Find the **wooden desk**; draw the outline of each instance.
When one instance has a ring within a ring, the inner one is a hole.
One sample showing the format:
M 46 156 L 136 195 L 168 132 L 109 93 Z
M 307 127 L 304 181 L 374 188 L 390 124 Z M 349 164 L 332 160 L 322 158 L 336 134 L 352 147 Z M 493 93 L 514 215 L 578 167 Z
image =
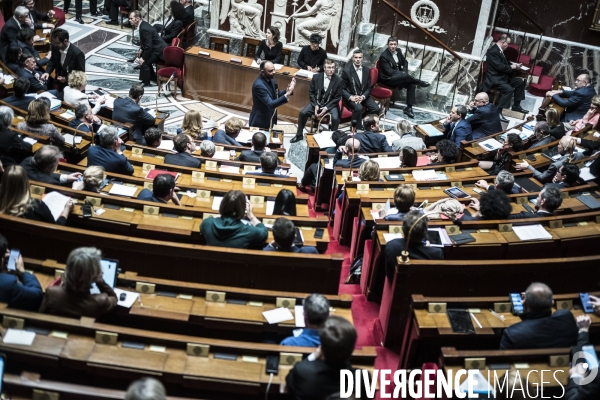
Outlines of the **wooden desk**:
M 430 147 L 435 145 L 438 141 L 445 138 L 443 134 L 444 130 L 443 128 L 443 124 L 441 124 L 439 119 L 429 122 L 423 124 L 429 124 L 433 125 L 436 129 L 442 133 L 441 135 L 437 136 L 431 136 L 424 131 L 419 125 L 415 125 L 415 129 L 417 133 L 417 137 L 421 137 L 425 142 L 426 146 Z
M 185 52 L 185 61 L 186 77 L 183 90 L 186 97 L 218 104 L 248 112 L 252 110 L 252 85 L 260 73 L 259 69 L 250 67 L 254 59 L 220 52 L 215 50 L 206 49 L 198 46 L 193 46 Z M 309 102 L 308 90 L 310 85 L 310 79 L 296 77 L 296 84 L 293 96 L 290 97 L 289 102 L 277 108 L 279 118 L 296 122 L 301 109 Z M 275 79 L 280 89 L 287 87 L 294 75 L 299 69 L 285 66 L 275 73 Z M 198 55 L 199 50 L 210 53 L 210 57 Z M 229 61 L 233 58 L 241 60 L 241 64 Z M 282 75 L 286 71 L 290 75 Z

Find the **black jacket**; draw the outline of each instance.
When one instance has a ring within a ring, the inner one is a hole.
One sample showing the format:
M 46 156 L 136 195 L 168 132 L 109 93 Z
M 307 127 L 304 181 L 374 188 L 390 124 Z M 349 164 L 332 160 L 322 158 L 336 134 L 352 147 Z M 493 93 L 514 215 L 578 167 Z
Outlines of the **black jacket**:
M 87 166 L 99 166 L 104 167 L 105 171 L 126 175 L 131 175 L 134 173 L 134 169 L 125 156 L 119 154 L 112 149 L 104 148 L 100 146 L 91 146 L 88 151 L 87 162 Z
M 32 155 L 32 145 L 26 142 L 20 137 L 18 133 L 3 127 L 0 131 L 0 159 L 6 169 L 9 165 L 18 164 L 24 159 Z
M 0 56 L 3 61 L 5 61 L 8 48 L 12 42 L 16 40 L 21 27 L 25 26 L 27 25 L 19 24 L 18 22 L 14 17 L 10 17 L 5 23 L 0 32 Z
M 33 96 L 25 96 L 21 98 L 18 98 L 14 95 L 3 99 L 3 101 L 21 110 L 27 111 L 29 104 L 36 98 Z
M 29 80 L 30 84 L 29 88 L 28 93 L 36 93 L 41 90 L 44 91 L 48 90 L 47 86 L 35 77 L 35 74 L 23 68 L 19 68 L 16 72 L 19 77 L 23 77 Z M 37 73 L 40 75 L 43 73 Z
M 186 14 L 184 19 L 183 22 L 184 27 L 186 27 L 190 24 L 195 21 L 195 13 L 194 15 L 195 10 L 193 6 L 191 5 L 185 7 Z
M 590 107 L 591 99 L 597 94 L 595 89 L 591 84 L 571 91 L 565 91 L 560 95 L 553 95 L 553 101 L 560 106 L 565 108 L 564 121 L 568 122 L 572 120 L 577 120 L 582 118 L 586 114 Z
M 499 110 L 494 104 L 488 103 L 487 105 L 474 109 L 472 114 L 465 119 L 471 124 L 472 132 L 472 139 L 475 140 L 502 131 L 502 127 L 499 115 Z
M 32 44 L 25 43 L 19 40 L 17 40 L 17 44 L 23 49 L 23 52 L 27 52 L 34 56 L 36 63 L 38 67 L 43 67 L 49 62 L 49 58 L 40 58 L 39 52 L 38 52 Z
M 168 46 L 170 46 L 172 39 L 176 37 L 180 32 L 183 28 L 183 21 L 177 19 L 173 19 L 168 25 L 164 27 L 162 38 Z
M 534 213 L 532 212 L 524 211 L 517 214 L 511 214 L 508 219 L 519 219 L 549 217 L 553 215 L 554 214 L 548 212 L 540 211 Z
M 155 118 L 134 102 L 131 98 L 127 97 L 128 98 L 119 98 L 115 99 L 112 118 L 114 121 L 133 124 L 132 133 L 133 138 L 138 142 L 143 141 L 145 132 L 148 127 L 153 126 L 155 122 Z
M 320 48 L 315 52 L 311 50 L 310 45 L 303 47 L 298 57 L 297 62 L 299 67 L 303 69 L 308 69 L 307 67 L 313 68 L 318 67 L 319 71 L 323 71 L 325 59 L 327 58 L 327 53 L 324 49 Z
M 375 153 L 392 152 L 393 150 L 389 145 L 385 136 L 382 134 L 374 132 L 363 132 L 355 135 L 354 138 L 360 142 L 360 153 Z
M 385 253 L 385 262 L 386 274 L 389 279 L 393 279 L 395 267 L 397 263 L 397 258 L 405 248 L 406 242 L 404 238 L 400 238 L 392 240 L 386 244 Z M 409 253 L 409 257 L 412 259 L 419 259 L 440 260 L 444 259 L 443 249 L 438 247 L 427 246 L 423 244 L 416 245 L 412 244 L 408 247 Z
M 153 53 L 158 59 L 163 60 L 163 49 L 167 46 L 165 42 L 158 35 L 155 29 L 149 23 L 145 21 L 141 21 L 139 28 L 140 40 L 140 47 L 142 51 L 141 58 L 148 61 Z
M 335 107 L 339 107 L 339 102 L 342 97 L 342 93 L 344 84 L 341 78 L 336 74 L 332 75 L 327 91 L 324 91 L 324 85 L 325 73 L 314 74 L 309 89 L 309 96 L 311 105 L 315 106 L 319 105 L 321 106 L 325 105 L 329 111 Z
M 495 86 L 508 82 L 513 75 L 513 70 L 510 63 L 500 49 L 497 44 L 493 44 L 491 48 L 487 51 L 486 55 L 487 73 L 483 85 L 482 91 L 486 91 Z
M 359 168 L 366 160 L 365 158 L 359 157 L 359 153 L 355 153 L 353 163 L 352 161 L 352 157 L 350 154 L 347 159 L 342 159 L 343 153 L 337 151 L 333 160 L 333 165 L 335 169 L 335 167 L 350 168 L 351 161 L 353 168 Z
M 186 152 L 174 154 L 169 154 L 165 156 L 165 161 L 164 159 L 165 164 L 175 165 L 196 168 L 200 168 L 201 163 L 200 159 L 196 158 L 190 154 Z
M 578 329 L 574 318 L 570 310 L 562 310 L 556 311 L 553 315 L 549 309 L 548 311 L 535 313 L 526 313 L 521 316 L 522 321 L 505 329 L 502 336 L 500 347 L 501 350 L 521 349 L 532 349 L 553 348 L 570 347 L 576 344 L 578 333 Z
M 37 169 L 33 164 L 33 157 L 28 157 L 20 164 L 25 170 L 29 179 L 35 181 L 55 185 L 60 185 L 60 175 L 56 173 L 50 175 Z
M 363 65 L 362 68 L 362 84 L 361 84 L 354 65 L 351 63 L 342 70 L 342 80 L 344 81 L 343 98 L 347 100 L 354 95 L 360 95 L 365 97 L 365 99 L 369 98 L 372 88 L 372 84 L 370 80 L 370 68 Z
M 56 71 L 56 77 L 61 76 L 67 78 L 69 73 L 75 70 L 85 72 L 85 56 L 83 52 L 72 43 L 70 43 L 66 54 L 64 64 L 61 65 L 61 54 L 58 48 L 54 47 L 52 49 L 52 55 L 50 60 L 47 64 L 46 73 L 50 74 L 54 71 Z
M 43 27 L 43 21 L 48 21 L 49 19 L 48 15 L 38 11 L 34 9 L 32 13 L 31 10 L 29 14 L 35 29 L 42 29 Z
M 296 364 L 285 378 L 287 389 L 292 398 L 298 400 L 322 400 L 335 393 L 339 392 L 340 388 L 340 369 L 349 369 L 354 377 L 356 369 L 352 367 L 349 362 L 340 366 L 333 366 L 322 360 L 309 361 L 308 358 Z M 366 398 L 364 384 L 361 384 L 361 391 L 362 398 Z
M 389 49 L 387 49 L 380 55 L 379 62 L 379 77 L 381 81 L 385 83 L 385 81 L 392 78 L 399 72 L 408 73 L 408 63 L 399 47 L 396 49 L 396 54 L 398 58 L 398 62 L 397 64 L 393 58 L 393 55 Z
M 587 149 L 591 150 L 596 151 L 600 149 L 600 142 L 598 141 L 593 141 L 585 139 L 581 139 L 581 146 L 586 148 Z M 600 157 L 597 157 L 590 166 L 590 173 L 599 178 L 600 174 Z
M 265 152 L 262 150 L 243 150 L 240 154 L 240 156 L 236 158 L 236 161 L 251 162 L 261 163 L 260 162 L 260 156 Z M 278 164 L 280 164 L 281 163 L 279 159 L 278 160 Z

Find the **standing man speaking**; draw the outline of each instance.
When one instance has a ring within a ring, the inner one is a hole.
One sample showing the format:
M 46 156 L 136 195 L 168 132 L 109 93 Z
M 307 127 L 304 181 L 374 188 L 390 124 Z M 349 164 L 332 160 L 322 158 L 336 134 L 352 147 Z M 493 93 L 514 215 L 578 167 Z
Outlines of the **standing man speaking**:
M 287 103 L 293 92 L 296 82 L 294 77 L 286 90 L 279 91 L 274 79 L 275 69 L 273 62 L 267 61 L 262 64 L 260 76 L 254 82 L 252 88 L 253 105 L 249 120 L 249 125 L 253 127 L 266 128 L 271 128 L 272 124 L 277 124 L 276 108 L 283 104 Z

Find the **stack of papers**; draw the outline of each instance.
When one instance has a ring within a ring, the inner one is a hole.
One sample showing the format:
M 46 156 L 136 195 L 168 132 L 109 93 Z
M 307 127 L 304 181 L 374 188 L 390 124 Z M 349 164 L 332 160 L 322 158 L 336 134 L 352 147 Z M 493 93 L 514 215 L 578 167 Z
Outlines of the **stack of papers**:
M 63 195 L 55 191 L 45 194 L 42 200 L 47 206 L 51 212 L 55 220 L 58 220 L 65 207 L 67 203 L 71 198 Z
M 580 170 L 580 175 L 579 173 L 580 178 L 586 181 L 586 182 L 592 180 L 596 179 L 596 177 L 595 176 L 591 174 L 590 169 L 589 167 L 585 167 Z
M 75 137 L 71 134 L 64 134 L 63 137 L 65 139 L 65 143 L 68 144 L 72 144 L 70 145 L 74 144 L 72 143 L 79 144 L 81 143 L 83 138 L 81 136 L 77 136 Z
M 9 74 L 5 74 L 3 75 L 4 83 L 8 85 L 12 83 L 13 83 L 14 79 L 15 78 L 11 75 Z
M 418 181 L 422 181 L 441 180 L 445 178 L 442 178 L 437 174 L 435 170 L 431 169 L 427 170 L 414 170 L 412 173 L 414 179 Z
M 60 117 L 64 118 L 69 120 L 75 117 L 75 115 L 71 110 L 67 110 L 67 111 L 61 114 L 60 113 Z
M 265 318 L 269 324 L 273 324 L 291 320 L 295 319 L 291 312 L 288 308 L 282 307 L 267 311 L 265 311 L 262 313 Z
M 520 240 L 524 241 L 537 240 L 551 240 L 552 238 L 551 234 L 547 232 L 541 224 L 534 224 L 536 225 L 513 226 L 513 230 Z
M 439 136 L 443 135 L 443 132 L 439 130 L 431 124 L 425 124 L 423 125 L 418 125 L 428 136 L 432 137 Z
M 239 143 L 250 143 L 255 132 L 251 132 L 250 130 L 242 129 L 236 139 Z
M 225 150 L 223 151 L 216 151 L 212 158 L 215 159 L 225 160 L 229 160 L 230 158 L 230 152 Z
M 113 184 L 109 192 L 109 194 L 113 195 L 117 195 L 129 197 L 133 197 L 135 195 L 137 188 L 134 186 L 127 186 L 123 185 Z
M 158 147 L 159 149 L 170 150 L 170 151 L 174 150 L 174 144 L 173 140 L 165 140 L 163 139 Z
M 314 73 L 307 70 L 300 70 L 295 73 L 295 76 L 304 77 L 310 79 L 312 79 L 313 74 Z
M 33 145 L 38 142 L 34 139 L 29 137 L 25 137 L 24 139 L 23 137 L 23 141 L 24 141 L 32 145 Z
M 228 173 L 239 174 L 239 167 L 235 166 L 222 165 L 219 167 L 219 171 L 221 172 Z
M 326 148 L 332 147 L 336 147 L 336 143 L 331 139 L 332 131 L 323 131 L 322 133 L 313 135 L 314 140 L 315 140 L 321 149 Z
M 479 143 L 479 145 L 483 148 L 488 151 L 491 151 L 496 150 L 503 147 L 503 144 L 498 141 L 495 139 L 491 138 L 491 139 L 486 140 Z

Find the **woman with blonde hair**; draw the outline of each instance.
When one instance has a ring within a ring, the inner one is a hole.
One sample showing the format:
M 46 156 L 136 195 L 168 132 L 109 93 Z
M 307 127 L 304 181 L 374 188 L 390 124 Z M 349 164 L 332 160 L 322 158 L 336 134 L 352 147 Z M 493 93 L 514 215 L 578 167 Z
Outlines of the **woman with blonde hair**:
M 557 112 L 554 108 L 550 108 L 545 112 L 546 121 L 550 129 L 549 134 L 556 140 L 560 140 L 565 134 L 565 129 L 564 125 L 560 121 L 559 116 Z
M 413 126 L 408 120 L 402 120 L 397 123 L 396 130 L 400 138 L 395 140 L 392 144 L 392 148 L 394 152 L 400 152 L 405 147 L 410 147 L 416 150 L 421 150 L 427 148 L 422 138 L 416 137 L 415 132 Z
M 232 117 L 226 121 L 224 126 L 224 130 L 220 129 L 216 132 L 213 138 L 213 143 L 219 143 L 232 145 L 237 146 L 242 146 L 236 139 L 238 137 L 241 130 L 244 126 L 244 122 L 240 119 L 235 117 Z
M 591 124 L 594 130 L 598 124 L 600 117 L 600 95 L 595 95 L 591 101 L 590 108 L 587 112 L 582 118 L 583 119 L 569 121 L 569 126 L 570 130 L 578 131 L 584 128 L 587 124 Z M 570 136 L 570 132 L 566 135 Z
M 186 134 L 191 136 L 195 140 L 201 140 L 205 139 L 204 131 L 203 133 L 202 128 L 202 117 L 200 112 L 195 110 L 189 110 L 184 116 L 182 127 L 182 134 Z
M 17 126 L 17 129 L 24 131 L 33 133 L 42 136 L 49 136 L 55 145 L 62 145 L 65 141 L 64 137 L 60 134 L 55 126 L 49 122 L 50 118 L 49 108 L 46 103 L 41 97 L 31 102 L 28 107 L 28 112 L 24 122 L 20 122 Z
M 100 166 L 90 166 L 83 172 L 82 179 L 75 182 L 73 182 L 72 188 L 76 190 L 82 190 L 96 192 L 98 193 L 103 182 L 105 178 L 105 169 Z
M 72 250 L 67 260 L 65 272 L 62 278 L 62 285 L 48 287 L 39 312 L 78 318 L 82 316 L 96 318 L 112 310 L 117 304 L 117 296 L 110 286 L 103 279 L 103 274 L 100 266 L 101 258 L 101 252 L 93 247 L 83 247 Z M 95 286 L 98 290 L 99 294 L 91 294 L 90 290 Z
M 380 181 L 380 171 L 379 164 L 372 160 L 367 160 L 360 166 L 359 173 L 359 179 L 362 181 Z
M 67 219 L 73 208 L 73 203 L 68 201 L 63 211 L 57 220 L 55 220 L 50 210 L 46 204 L 40 200 L 31 197 L 29 180 L 26 172 L 20 165 L 14 165 L 7 168 L 2 178 L 0 186 L 0 213 L 7 215 L 24 218 L 32 220 L 62 225 L 66 225 Z
M 89 99 L 95 99 L 96 103 L 92 110 L 93 114 L 97 114 L 106 100 L 106 96 L 99 96 L 95 93 L 89 95 L 85 93 L 87 82 L 87 77 L 84 71 L 76 71 L 71 72 L 68 76 L 68 85 L 64 90 L 64 102 L 74 107 L 80 103 L 89 104 Z

